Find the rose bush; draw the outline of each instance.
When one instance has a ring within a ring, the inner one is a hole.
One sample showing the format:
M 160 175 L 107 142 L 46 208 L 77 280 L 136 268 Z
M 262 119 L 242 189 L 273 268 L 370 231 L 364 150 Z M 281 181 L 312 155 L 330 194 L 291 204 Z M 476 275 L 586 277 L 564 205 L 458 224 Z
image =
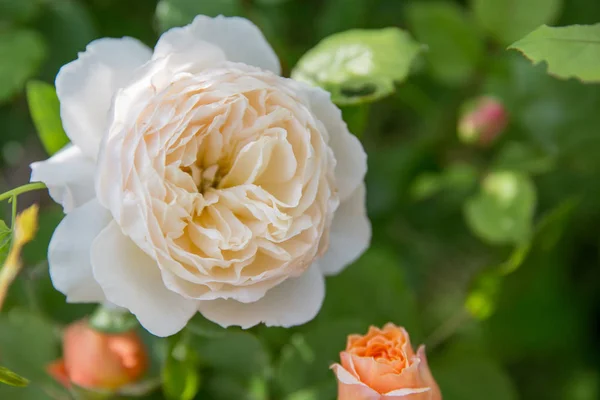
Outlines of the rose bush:
M 382 400 L 387 399 L 410 400 L 442 400 L 441 393 L 429 369 L 425 353 L 425 349 L 422 345 L 415 354 L 411 345 L 409 336 L 405 329 L 389 323 L 382 329 L 371 327 L 366 335 L 349 335 L 346 350 L 340 353 L 341 363 L 332 366 L 338 380 L 338 400 Z
M 198 16 L 190 25 L 164 32 L 153 52 L 135 38 L 102 39 L 92 42 L 78 59 L 63 67 L 55 80 L 64 128 L 72 143 L 50 159 L 32 164 L 32 180 L 45 182 L 53 199 L 62 205 L 66 216 L 53 235 L 48 256 L 53 284 L 72 302 L 110 302 L 132 311 L 146 330 L 163 337 L 178 332 L 197 311 L 222 326 L 238 325 L 247 328 L 262 322 L 268 325 L 289 326 L 303 323 L 315 317 L 325 296 L 324 276 L 338 273 L 365 250 L 370 240 L 370 224 L 365 213 L 365 188 L 366 156 L 359 141 L 349 132 L 339 110 L 324 91 L 281 77 L 278 59 L 258 29 L 246 19 Z

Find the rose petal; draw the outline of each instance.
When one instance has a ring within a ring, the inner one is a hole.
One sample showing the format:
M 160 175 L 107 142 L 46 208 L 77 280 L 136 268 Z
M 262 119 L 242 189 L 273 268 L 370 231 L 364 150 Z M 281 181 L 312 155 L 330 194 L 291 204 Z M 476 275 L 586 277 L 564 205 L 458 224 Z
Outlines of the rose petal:
M 311 104 L 312 111 L 316 116 L 325 126 L 329 135 L 329 145 L 333 151 L 337 162 L 335 169 L 335 175 L 339 198 L 342 202 L 346 200 L 364 180 L 367 169 L 366 154 L 360 142 L 354 135 L 350 133 L 347 126 L 342 117 L 340 109 L 331 102 L 330 94 L 322 89 L 298 83 L 298 87 L 300 88 L 307 94 Z
M 348 371 L 338 364 L 335 364 L 331 367 L 334 372 L 338 380 L 338 400 L 376 400 L 380 399 L 381 395 L 371 388 L 359 380 Z
M 105 298 L 102 290 L 94 278 L 90 258 L 90 249 L 95 238 L 110 222 L 112 218 L 108 210 L 104 208 L 94 199 L 66 215 L 54 232 L 48 249 L 48 258 L 50 274 L 54 287 L 67 296 L 67 302 L 102 302 Z
M 371 225 L 366 213 L 365 199 L 366 195 L 365 185 L 361 184 L 350 197 L 340 204 L 335 213 L 330 232 L 329 245 L 328 250 L 319 261 L 322 272 L 326 275 L 334 275 L 340 272 L 348 265 L 355 261 L 369 246 L 371 237 Z
M 199 311 L 208 319 L 224 327 L 235 325 L 246 329 L 263 322 L 268 326 L 276 326 L 289 327 L 306 323 L 315 317 L 320 309 L 324 298 L 325 290 L 324 280 L 318 266 L 313 264 L 304 274 L 297 278 L 290 278 L 267 292 L 264 297 L 254 303 L 243 303 L 229 299 L 222 299 L 199 302 Z
M 136 316 L 141 324 L 150 332 L 157 336 L 168 336 L 176 333 L 184 327 L 196 311 L 196 302 L 185 298 L 167 289 L 163 283 L 158 265 L 126 236 L 121 231 L 117 223 L 113 221 L 99 234 L 92 246 L 91 258 L 94 276 L 102 288 L 108 300 L 117 305 L 126 308 Z
M 428 393 L 431 389 L 427 387 L 425 388 L 405 388 L 392 391 L 384 394 L 382 399 L 393 399 L 414 400 L 430 400 L 430 394 Z M 423 394 L 421 393 L 427 393 L 427 396 L 411 396 L 414 395 Z
M 76 146 L 68 145 L 66 147 L 47 160 L 33 163 L 31 165 L 32 172 L 30 182 L 43 182 L 48 188 L 50 196 L 58 203 L 62 205 L 65 213 L 69 213 L 72 210 L 84 204 L 95 197 L 94 182 L 95 165 L 93 161 L 82 153 L 81 149 Z
M 81 148 L 84 154 L 95 159 L 99 149 L 101 138 L 108 125 L 112 98 L 116 90 L 124 86 L 132 77 L 133 71 L 151 58 L 151 50 L 136 39 L 126 37 L 121 39 L 104 38 L 93 41 L 87 46 L 86 51 L 79 54 L 78 59 L 62 67 L 56 78 L 56 84 L 57 94 L 60 100 L 61 116 L 65 130 L 72 142 Z
M 420 361 L 419 369 L 421 377 L 429 388 L 432 390 L 432 394 L 429 400 L 441 400 L 442 398 L 441 392 L 434 378 L 428 365 L 428 361 L 426 356 L 425 345 L 421 345 L 418 349 L 417 353 L 417 357 L 419 357 Z
M 253 23 L 246 19 L 237 17 L 225 17 L 221 16 L 213 18 L 199 14 L 192 23 L 184 27 L 171 29 L 163 34 L 159 40 L 155 49 L 154 59 L 173 53 L 185 53 L 190 45 L 199 41 L 203 41 L 216 45 L 222 50 L 229 61 L 241 62 L 280 74 L 280 64 L 276 55 L 261 32 Z M 200 63 L 205 56 L 202 52 L 195 52 Z

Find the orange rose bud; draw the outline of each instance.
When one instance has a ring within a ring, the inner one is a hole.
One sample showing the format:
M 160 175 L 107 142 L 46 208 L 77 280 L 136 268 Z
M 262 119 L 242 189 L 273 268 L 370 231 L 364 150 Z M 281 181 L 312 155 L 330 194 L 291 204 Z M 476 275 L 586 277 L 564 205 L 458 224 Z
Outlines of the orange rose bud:
M 109 334 L 97 331 L 90 327 L 86 321 L 82 320 L 68 326 L 63 335 L 63 359 L 51 363 L 47 368 L 49 374 L 67 387 L 72 383 L 78 386 L 89 389 L 97 389 L 114 391 L 128 384 L 133 383 L 140 379 L 147 369 L 148 361 L 146 350 L 139 336 L 133 331 L 117 334 Z
M 402 328 L 388 322 L 383 329 L 371 327 L 366 335 L 349 335 L 346 350 L 340 353 L 341 363 L 332 366 L 338 380 L 338 400 L 386 400 L 390 399 L 423 400 L 442 400 L 441 393 L 428 367 L 424 346 L 421 346 L 415 354 L 411 345 L 408 333 Z
M 460 119 L 458 126 L 458 131 L 459 137 L 465 144 L 478 144 L 484 146 L 491 144 L 505 129 L 508 123 L 508 114 L 502 102 L 493 97 L 485 96 L 468 103 Z

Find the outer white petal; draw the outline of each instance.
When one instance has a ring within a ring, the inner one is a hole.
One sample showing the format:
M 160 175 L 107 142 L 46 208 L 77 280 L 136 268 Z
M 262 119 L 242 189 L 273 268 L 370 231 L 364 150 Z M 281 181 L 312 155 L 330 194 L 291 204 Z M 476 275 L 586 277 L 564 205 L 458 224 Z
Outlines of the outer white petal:
M 318 265 L 313 264 L 304 274 L 296 278 L 290 278 L 267 292 L 264 297 L 253 303 L 243 303 L 229 299 L 222 299 L 206 301 L 200 301 L 198 309 L 206 318 L 224 327 L 235 325 L 246 329 L 263 322 L 268 326 L 276 326 L 289 327 L 305 323 L 313 319 L 320 309 L 325 295 L 325 288 L 324 279 Z
M 31 165 L 32 172 L 30 181 L 35 182 L 44 182 L 48 188 L 50 196 L 58 203 L 62 205 L 65 213 L 69 213 L 73 209 L 82 205 L 95 197 L 94 183 L 95 165 L 91 159 L 85 156 L 77 146 L 67 145 L 66 147 L 47 160 L 33 163 Z
M 363 182 L 367 169 L 366 154 L 360 142 L 354 135 L 350 133 L 347 126 L 342 117 L 341 110 L 332 103 L 329 93 L 319 88 L 312 87 L 299 83 L 298 87 L 303 89 L 308 96 L 311 104 L 312 111 L 315 115 L 325 126 L 330 136 L 329 145 L 333 150 L 337 163 L 335 169 L 335 176 L 339 197 L 342 202 L 352 194 L 359 185 Z
M 279 61 L 275 53 L 261 32 L 253 23 L 246 19 L 237 17 L 225 17 L 221 16 L 214 18 L 198 15 L 192 23 L 184 27 L 171 29 L 163 34 L 159 40 L 155 49 L 154 58 L 159 58 L 174 53 L 185 53 L 190 47 L 195 48 L 195 43 L 202 41 L 218 46 L 225 54 L 228 61 L 239 62 L 269 70 L 279 75 L 281 70 Z M 196 52 L 198 62 L 204 62 L 205 53 Z
M 104 38 L 93 41 L 87 47 L 85 52 L 79 53 L 78 59 L 62 67 L 56 78 L 56 89 L 60 102 L 61 116 L 65 130 L 72 142 L 81 148 L 84 153 L 92 159 L 96 158 L 102 136 L 108 125 L 112 98 L 116 90 L 124 86 L 132 77 L 134 70 L 149 60 L 152 54 L 150 49 L 136 39 L 126 37 L 121 39 Z
M 51 278 L 55 288 L 67 296 L 67 302 L 103 302 L 105 298 L 102 290 L 94 278 L 90 258 L 90 253 L 92 244 L 97 235 L 109 224 L 112 219 L 109 211 L 103 207 L 94 199 L 75 209 L 64 218 L 54 232 L 48 250 L 48 258 Z
M 319 261 L 322 272 L 326 275 L 333 275 L 339 273 L 348 265 L 355 261 L 369 246 L 371 237 L 371 225 L 366 212 L 366 194 L 365 185 L 361 184 L 336 210 L 330 231 L 329 246 L 328 250 Z
M 91 258 L 94 276 L 102 288 L 108 300 L 116 305 L 126 308 L 136 316 L 141 324 L 151 333 L 158 336 L 168 336 L 176 333 L 182 329 L 197 310 L 197 302 L 187 299 L 167 289 L 162 280 L 160 271 L 156 262 L 142 251 L 134 242 L 122 233 L 117 223 L 113 220 L 98 236 L 92 246 Z

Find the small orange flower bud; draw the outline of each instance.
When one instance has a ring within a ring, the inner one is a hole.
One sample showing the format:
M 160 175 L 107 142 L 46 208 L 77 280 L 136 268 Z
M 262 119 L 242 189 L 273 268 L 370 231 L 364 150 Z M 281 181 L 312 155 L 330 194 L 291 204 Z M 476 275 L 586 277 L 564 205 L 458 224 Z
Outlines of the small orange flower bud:
M 485 146 L 493 142 L 504 130 L 508 123 L 508 115 L 503 103 L 497 99 L 492 97 L 484 96 L 469 103 L 465 108 L 465 110 L 459 121 L 458 130 L 459 137 L 464 143 L 471 144 L 479 144 Z
M 56 361 L 48 366 L 47 371 L 57 380 L 67 386 L 72 383 L 84 388 L 108 390 L 114 391 L 128 384 L 133 383 L 140 379 L 146 370 L 148 365 L 146 350 L 139 336 L 133 331 L 117 334 L 102 333 L 91 328 L 86 321 L 82 320 L 68 326 L 63 335 L 63 359 Z
M 341 363 L 332 366 L 338 380 L 338 400 L 383 400 L 387 399 L 426 400 L 443 400 L 440 391 L 428 367 L 424 346 L 419 347 L 416 355 L 411 345 L 408 333 L 402 328 L 389 323 L 382 329 L 371 327 L 366 335 L 349 335 L 346 350 L 340 353 Z

